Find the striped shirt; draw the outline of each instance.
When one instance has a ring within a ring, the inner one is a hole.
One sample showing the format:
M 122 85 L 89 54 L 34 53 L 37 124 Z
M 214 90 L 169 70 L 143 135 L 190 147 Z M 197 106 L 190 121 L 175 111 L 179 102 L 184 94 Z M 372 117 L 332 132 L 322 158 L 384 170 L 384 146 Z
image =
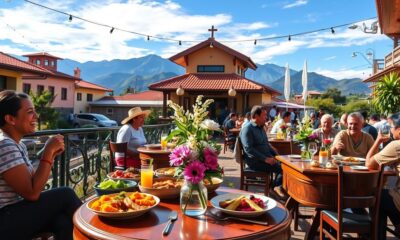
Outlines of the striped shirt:
M 28 158 L 28 154 L 26 146 L 22 142 L 18 143 L 4 134 L 0 134 L 0 208 L 4 207 L 22 200 L 22 197 L 17 194 L 7 183 L 3 177 L 3 173 L 17 166 L 22 164 L 26 164 L 26 165 L 33 176 L 34 169 L 30 162 Z

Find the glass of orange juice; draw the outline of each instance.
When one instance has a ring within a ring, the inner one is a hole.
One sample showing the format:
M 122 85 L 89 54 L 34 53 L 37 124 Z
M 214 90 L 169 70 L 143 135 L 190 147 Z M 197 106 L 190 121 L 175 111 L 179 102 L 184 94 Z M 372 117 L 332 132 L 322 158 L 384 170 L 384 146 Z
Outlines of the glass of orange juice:
M 153 184 L 153 165 L 151 164 L 149 165 L 142 165 L 141 168 L 141 186 L 149 188 L 151 188 Z
M 161 136 L 161 145 L 162 149 L 165 149 L 163 150 L 167 149 L 167 143 L 168 143 L 166 139 L 167 139 L 168 135 L 169 134 L 162 133 Z

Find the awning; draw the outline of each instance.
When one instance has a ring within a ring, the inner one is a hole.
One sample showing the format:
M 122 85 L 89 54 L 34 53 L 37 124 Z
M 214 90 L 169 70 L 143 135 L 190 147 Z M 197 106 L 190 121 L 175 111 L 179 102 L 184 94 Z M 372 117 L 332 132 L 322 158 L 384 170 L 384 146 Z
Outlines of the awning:
M 314 107 L 310 106 L 306 106 L 293 103 L 279 102 L 274 102 L 273 100 L 273 102 L 266 104 L 264 104 L 264 106 L 273 107 L 271 106 L 276 106 L 278 108 L 282 108 L 287 109 L 285 108 L 300 109 L 314 109 Z

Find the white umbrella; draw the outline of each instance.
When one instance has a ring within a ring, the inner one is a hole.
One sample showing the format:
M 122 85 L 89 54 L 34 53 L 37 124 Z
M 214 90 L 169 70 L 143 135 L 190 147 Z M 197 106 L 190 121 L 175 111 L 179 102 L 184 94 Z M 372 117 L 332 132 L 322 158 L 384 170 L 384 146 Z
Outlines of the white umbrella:
M 308 87 L 308 81 L 307 64 L 307 60 L 305 60 L 302 75 L 302 82 L 303 90 L 302 94 L 304 102 L 304 112 L 306 115 L 306 111 L 305 109 L 307 97 Z
M 286 65 L 285 77 L 284 90 L 284 95 L 286 102 L 288 102 L 290 98 L 290 70 L 288 62 Z

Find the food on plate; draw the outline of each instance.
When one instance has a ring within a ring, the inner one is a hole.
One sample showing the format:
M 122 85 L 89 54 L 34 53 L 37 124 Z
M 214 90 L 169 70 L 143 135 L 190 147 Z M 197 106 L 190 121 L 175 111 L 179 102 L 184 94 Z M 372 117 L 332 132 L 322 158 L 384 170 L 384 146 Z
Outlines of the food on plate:
M 113 172 L 108 176 L 111 178 L 140 178 L 140 172 L 139 170 L 132 167 L 129 168 L 125 170 L 117 170 Z
M 327 168 L 331 169 L 335 169 L 336 167 L 336 165 L 335 164 L 331 162 L 327 162 L 325 166 Z
M 156 170 L 157 174 L 164 175 L 173 176 L 175 174 L 176 168 L 174 167 L 170 167 L 172 168 L 161 168 Z
M 314 161 L 311 161 L 310 165 L 313 167 L 319 167 L 320 166 L 319 161 L 318 161 L 312 160 Z
M 341 161 L 348 162 L 360 162 L 357 158 L 351 157 L 346 157 Z
M 233 199 L 228 199 L 219 202 L 219 206 L 227 210 L 240 211 L 262 211 L 265 209 L 265 205 L 261 198 L 256 198 L 253 194 L 252 196 L 251 194 L 249 198 L 243 195 Z
M 106 179 L 97 186 L 101 189 L 118 189 L 130 187 L 128 186 L 130 185 L 120 180 L 115 181 L 111 179 Z
M 169 179 L 167 180 L 158 180 L 160 181 L 155 180 L 152 187 L 158 189 L 165 189 L 176 188 L 180 188 L 182 186 L 183 182 L 182 180 Z
M 204 185 L 211 185 L 220 183 L 220 181 L 217 181 L 221 179 L 217 178 L 212 178 L 212 183 L 207 179 L 205 178 L 203 181 Z
M 90 208 L 97 211 L 106 212 L 130 212 L 138 210 L 146 209 L 156 204 L 156 200 L 150 195 L 143 193 L 136 192 L 130 193 L 122 192 L 115 195 L 104 195 L 100 197 L 90 205 Z

